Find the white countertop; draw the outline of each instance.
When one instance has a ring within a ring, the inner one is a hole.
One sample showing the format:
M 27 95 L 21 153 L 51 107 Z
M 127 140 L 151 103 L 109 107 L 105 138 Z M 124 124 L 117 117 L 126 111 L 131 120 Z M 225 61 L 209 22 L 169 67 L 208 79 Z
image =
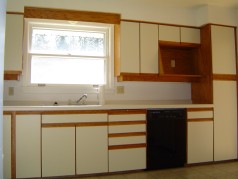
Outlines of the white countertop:
M 31 103 L 33 104 L 27 103 L 6 103 L 3 107 L 3 111 L 53 111 L 74 110 L 101 110 L 122 109 L 145 109 L 166 108 L 196 108 L 213 107 L 213 104 L 192 104 L 187 101 L 118 101 L 116 102 L 109 102 L 103 105 L 97 105 L 93 104 L 87 105 L 69 105 L 65 104 L 59 105 L 43 104 Z

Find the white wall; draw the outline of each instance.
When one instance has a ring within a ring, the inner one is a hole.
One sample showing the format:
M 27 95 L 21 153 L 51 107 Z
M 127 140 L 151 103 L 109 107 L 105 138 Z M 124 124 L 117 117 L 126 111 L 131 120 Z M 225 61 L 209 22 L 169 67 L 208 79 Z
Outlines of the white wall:
M 7 0 L 7 11 L 24 12 L 24 6 L 29 6 L 53 8 L 67 9 L 91 11 L 110 12 L 120 13 L 123 20 L 124 19 L 130 19 L 148 21 L 165 23 L 198 26 L 208 23 L 216 23 L 228 25 L 237 25 L 236 17 L 236 10 L 234 10 L 229 8 L 213 6 L 204 6 L 193 8 L 180 8 L 173 6 L 163 6 L 156 0 L 150 0 L 148 4 L 148 0 L 122 0 L 118 1 L 112 0 L 56 0 L 16 0 Z M 182 100 L 191 100 L 191 85 L 188 83 L 157 83 L 135 82 L 125 82 L 123 83 L 115 83 L 116 86 L 125 86 L 125 94 L 121 94 L 109 93 L 105 95 L 107 100 Z M 59 101 L 77 98 L 81 94 L 73 93 L 63 93 L 59 91 L 55 93 L 48 92 L 40 93 L 30 93 L 22 87 L 22 81 L 18 82 L 10 82 L 5 82 L 4 95 L 4 100 L 8 100 L 12 101 L 15 100 L 19 101 L 23 100 L 34 101 L 42 100 Z M 8 87 L 14 87 L 15 91 L 15 96 L 8 96 Z
M 120 13 L 123 19 L 133 19 L 169 23 L 189 25 L 196 25 L 194 21 L 194 16 L 193 9 L 189 9 L 172 7 L 164 6 L 157 2 L 157 0 L 150 0 L 148 4 L 148 0 L 118 0 L 120 1 L 112 0 L 53 0 L 30 0 L 32 1 L 26 0 L 7 0 L 7 11 L 17 11 L 24 12 L 24 6 L 29 6 L 44 7 L 66 9 L 70 9 L 91 11 L 112 12 Z

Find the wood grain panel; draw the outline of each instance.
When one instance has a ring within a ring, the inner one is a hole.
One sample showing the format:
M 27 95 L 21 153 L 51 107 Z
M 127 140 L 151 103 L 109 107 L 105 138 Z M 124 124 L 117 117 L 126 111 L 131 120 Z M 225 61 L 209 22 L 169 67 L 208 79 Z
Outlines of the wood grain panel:
M 40 125 L 44 128 L 60 127 L 85 127 L 100 126 L 106 126 L 109 124 L 106 122 L 84 122 L 80 123 L 47 123 Z
M 120 24 L 120 14 L 112 13 L 95 12 L 87 11 L 78 11 L 62 9 L 41 8 L 37 7 L 38 8 L 32 7 L 25 7 L 24 12 L 24 17 L 26 18 L 30 18 L 49 19 L 62 20 L 77 21 L 96 22 L 102 23 L 119 24 Z
M 125 149 L 134 148 L 142 148 L 146 147 L 146 144 L 142 143 L 144 144 L 132 144 L 122 145 L 108 146 L 108 149 L 111 150 Z
M 207 76 L 197 75 L 193 75 L 175 74 L 145 74 L 127 73 L 121 73 L 119 77 L 116 79 L 120 82 L 125 81 L 143 81 L 160 82 L 199 82 L 207 78 L 205 77 Z M 162 62 L 160 66 L 163 66 Z
M 199 74 L 206 76 L 206 78 L 203 78 L 199 83 L 195 82 L 192 83 L 192 102 L 195 104 L 212 104 L 213 102 L 213 93 L 212 78 L 211 76 L 212 72 L 212 68 L 211 39 L 211 29 L 209 25 L 207 25 L 201 28 L 201 57 L 197 62 L 196 64 L 197 68 Z
M 212 121 L 215 119 L 211 118 L 196 118 L 198 119 L 194 118 L 192 119 L 187 119 L 187 122 L 203 122 Z
M 110 126 L 121 125 L 131 125 L 142 124 L 146 124 L 146 121 L 124 121 L 122 122 L 108 122 L 109 127 Z
M 218 80 L 222 81 L 220 80 L 231 81 L 236 81 L 237 79 L 237 75 L 225 74 L 213 74 L 213 80 Z
M 20 79 L 20 75 L 23 73 L 20 71 L 4 71 L 4 80 L 14 80 L 19 81 Z
M 11 14 L 20 15 L 24 15 L 24 13 L 22 12 L 11 11 L 7 11 L 7 14 Z
M 121 28 L 120 30 L 120 25 L 115 25 L 114 28 L 114 75 L 115 77 L 120 75 L 120 71 L 121 67 L 120 66 L 120 42 L 121 44 L 120 40 L 121 32 L 120 33 Z
M 211 107 L 207 108 L 187 108 L 187 112 L 191 112 L 202 111 L 213 111 L 213 108 Z
M 108 134 L 109 139 L 110 138 L 123 137 L 140 136 L 145 136 L 146 134 L 146 132 L 135 132 L 131 133 L 116 133 Z

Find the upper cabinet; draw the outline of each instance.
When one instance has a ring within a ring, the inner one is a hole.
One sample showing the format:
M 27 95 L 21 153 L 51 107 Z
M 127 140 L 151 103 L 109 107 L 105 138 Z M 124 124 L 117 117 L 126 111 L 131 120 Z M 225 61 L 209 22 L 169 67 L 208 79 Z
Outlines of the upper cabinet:
M 200 28 L 184 27 L 172 25 L 164 25 L 152 23 L 129 21 L 121 21 L 121 48 L 120 69 L 116 66 L 116 71 L 120 71 L 117 75 L 119 74 L 118 81 L 181 81 L 183 82 L 198 81 L 201 76 L 200 71 L 197 66 L 201 57 L 200 52 Z
M 145 23 L 133 22 L 121 21 L 121 50 L 120 73 L 134 73 L 138 74 L 141 73 L 158 74 L 158 25 Z
M 131 22 L 123 22 L 122 20 L 121 25 L 121 51 L 120 72 L 135 73 L 139 73 L 139 69 L 140 65 L 139 60 L 139 23 Z
M 200 44 L 200 30 L 199 28 L 185 27 L 174 26 L 164 25 L 159 25 L 159 40 L 162 41 L 174 42 L 183 43 L 193 43 Z
M 213 61 L 212 62 L 212 66 L 213 74 L 236 74 L 236 53 L 235 48 L 236 50 L 235 43 L 235 28 L 231 27 L 212 25 L 211 27 L 211 31 L 212 51 L 212 57 Z
M 190 43 L 195 43 L 200 44 L 200 29 L 196 28 L 181 27 L 181 42 Z
M 181 81 L 197 79 L 201 75 L 197 65 L 199 62 L 201 56 L 200 53 L 200 29 L 196 28 L 164 25 L 159 25 L 159 51 L 160 75 L 173 76 L 173 80 L 180 80 L 176 77 L 181 76 L 183 77 Z
M 5 62 L 4 60 L 5 79 L 11 79 L 11 75 L 12 75 L 15 80 L 19 77 L 14 77 L 15 76 L 20 74 L 22 70 L 22 66 L 23 46 L 23 23 L 24 25 L 23 15 L 19 14 L 7 14 L 6 19 L 6 25 L 5 44 Z
M 162 41 L 178 42 L 180 42 L 180 28 L 177 26 L 160 25 L 159 25 L 159 40 Z
M 152 24 L 140 23 L 140 73 L 147 73 L 158 74 L 159 70 L 158 72 L 158 25 L 154 24 Z

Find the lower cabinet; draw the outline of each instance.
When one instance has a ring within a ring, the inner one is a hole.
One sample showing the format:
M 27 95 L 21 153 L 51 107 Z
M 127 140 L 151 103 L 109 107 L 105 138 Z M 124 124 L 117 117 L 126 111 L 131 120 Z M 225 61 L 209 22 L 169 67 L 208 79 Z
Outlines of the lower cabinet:
M 145 111 L 141 110 L 134 111 L 132 110 L 120 110 L 118 111 L 113 111 L 109 113 L 109 135 L 108 133 L 109 141 L 109 172 L 124 171 L 131 170 L 146 169 L 146 120 Z
M 4 179 L 10 179 L 11 177 L 11 115 L 4 115 L 3 118 L 3 173 Z
M 42 129 L 42 176 L 45 177 L 52 176 L 56 176 L 75 175 L 75 127 L 47 127 Z
M 188 113 L 187 115 L 188 119 L 187 128 L 188 133 L 187 136 L 188 136 L 187 141 L 188 145 L 187 146 L 187 162 L 188 164 L 205 162 L 212 162 L 213 160 L 213 109 L 211 108 L 205 108 L 203 109 L 188 109 Z
M 83 126 L 81 127 L 76 127 L 76 174 L 85 174 L 100 173 L 104 173 L 108 172 L 108 153 L 107 126 Z M 91 125 L 97 125 L 93 123 L 92 123 Z
M 16 115 L 16 178 L 26 178 L 41 177 L 41 115 Z
M 214 108 L 214 160 L 217 161 L 236 159 L 237 159 L 237 82 L 235 81 L 222 81 L 214 80 L 213 82 Z
M 59 114 L 55 115 L 42 115 L 42 177 L 65 176 L 70 176 L 83 174 L 104 173 L 108 172 L 108 143 L 107 136 L 108 132 L 107 125 L 107 114 Z

